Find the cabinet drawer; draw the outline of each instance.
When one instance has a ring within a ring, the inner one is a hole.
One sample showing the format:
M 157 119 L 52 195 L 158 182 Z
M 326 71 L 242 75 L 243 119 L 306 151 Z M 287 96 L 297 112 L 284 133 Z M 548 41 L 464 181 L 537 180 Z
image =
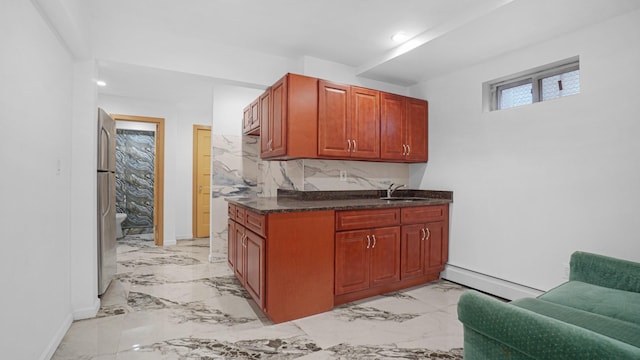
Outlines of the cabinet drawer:
M 397 225 L 400 223 L 400 208 L 390 208 L 388 209 L 356 210 L 340 211 L 336 213 L 336 231 L 370 228 Z
M 231 220 L 235 221 L 236 211 L 236 206 L 232 204 L 228 204 L 228 218 Z
M 444 220 L 447 214 L 448 210 L 448 205 L 438 205 L 436 206 L 413 207 L 407 208 L 403 208 L 401 212 L 401 220 L 402 224 L 423 223 L 435 221 L 439 221 Z
M 245 214 L 246 210 L 243 208 L 239 206 L 235 206 L 235 221 L 243 225 L 244 225 L 245 221 Z
M 256 233 L 263 237 L 266 237 L 266 216 L 261 214 L 256 213 L 245 209 L 244 216 L 244 220 L 243 222 L 246 228 Z

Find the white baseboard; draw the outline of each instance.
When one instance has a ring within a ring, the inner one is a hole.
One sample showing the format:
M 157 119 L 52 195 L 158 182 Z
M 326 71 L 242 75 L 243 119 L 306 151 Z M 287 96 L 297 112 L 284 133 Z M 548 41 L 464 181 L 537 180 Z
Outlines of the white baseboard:
M 513 300 L 525 297 L 536 297 L 544 293 L 544 291 L 532 288 L 470 270 L 452 265 L 446 265 L 445 270 L 441 273 L 441 277 L 447 280 L 503 298 L 509 300 Z
M 48 345 L 43 352 L 39 358 L 39 360 L 47 360 L 51 359 L 58 347 L 71 325 L 73 320 L 72 314 L 68 314 L 63 321 L 61 325 Z
M 94 303 L 89 307 L 85 308 L 77 309 L 73 311 L 73 320 L 78 320 L 91 318 L 95 317 L 100 307 L 100 299 L 96 298 Z

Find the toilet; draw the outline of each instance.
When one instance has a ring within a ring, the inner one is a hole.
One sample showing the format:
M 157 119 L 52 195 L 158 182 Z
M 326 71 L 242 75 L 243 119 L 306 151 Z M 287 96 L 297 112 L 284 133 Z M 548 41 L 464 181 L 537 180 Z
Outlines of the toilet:
M 125 213 L 116 213 L 116 238 L 119 239 L 123 237 L 124 237 L 124 235 L 122 229 L 122 225 L 123 221 L 127 218 L 127 214 Z

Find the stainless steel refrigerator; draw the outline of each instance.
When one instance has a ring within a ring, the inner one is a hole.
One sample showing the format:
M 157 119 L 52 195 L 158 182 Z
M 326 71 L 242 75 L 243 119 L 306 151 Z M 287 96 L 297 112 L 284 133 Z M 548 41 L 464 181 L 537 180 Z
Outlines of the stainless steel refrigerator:
M 98 159 L 97 172 L 98 216 L 97 236 L 98 246 L 98 294 L 102 295 L 108 287 L 116 272 L 116 239 L 115 174 L 116 166 L 115 162 L 116 132 L 115 122 L 104 110 L 99 108 L 98 113 Z

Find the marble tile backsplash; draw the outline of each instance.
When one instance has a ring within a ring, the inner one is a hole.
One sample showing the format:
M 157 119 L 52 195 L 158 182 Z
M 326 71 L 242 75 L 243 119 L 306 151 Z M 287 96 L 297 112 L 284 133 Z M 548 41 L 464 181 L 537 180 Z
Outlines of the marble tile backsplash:
M 259 158 L 259 138 L 250 136 L 229 136 L 212 134 L 212 231 L 214 236 L 226 236 L 227 220 L 227 204 L 224 200 L 225 197 L 272 197 L 277 195 L 277 189 L 313 191 L 318 190 L 362 190 L 385 189 L 390 183 L 409 184 L 409 164 L 364 162 L 360 161 L 316 160 L 263 161 Z M 346 181 L 340 181 L 340 171 L 346 171 L 347 177 Z

